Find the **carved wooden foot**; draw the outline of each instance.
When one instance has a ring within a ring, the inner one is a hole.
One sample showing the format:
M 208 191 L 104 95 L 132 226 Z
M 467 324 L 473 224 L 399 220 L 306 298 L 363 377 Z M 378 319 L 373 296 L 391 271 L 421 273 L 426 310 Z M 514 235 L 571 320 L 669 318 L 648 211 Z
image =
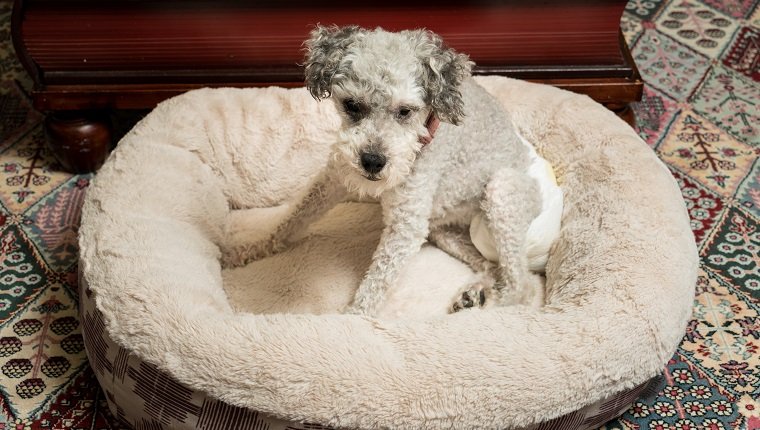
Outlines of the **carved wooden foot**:
M 635 113 L 631 107 L 630 104 L 626 103 L 622 104 L 618 103 L 606 103 L 605 107 L 612 111 L 625 121 L 632 127 L 634 127 L 636 123 Z
M 75 173 L 89 173 L 95 171 L 102 165 L 112 147 L 113 137 L 112 125 L 108 113 L 103 112 L 63 111 L 48 114 L 45 121 L 45 130 L 48 143 L 53 155 L 66 170 Z

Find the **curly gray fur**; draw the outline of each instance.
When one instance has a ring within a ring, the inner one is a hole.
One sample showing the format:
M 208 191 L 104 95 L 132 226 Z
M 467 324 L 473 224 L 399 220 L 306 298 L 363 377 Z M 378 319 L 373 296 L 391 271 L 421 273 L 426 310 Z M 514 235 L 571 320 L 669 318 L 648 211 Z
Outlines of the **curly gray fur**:
M 461 92 L 459 88 L 463 80 L 470 76 L 473 63 L 467 55 L 459 53 L 445 46 L 441 37 L 434 33 L 424 30 L 415 30 L 408 33 L 419 41 L 417 47 L 418 56 L 426 71 L 421 80 L 421 86 L 427 90 L 426 100 L 442 121 L 458 125 L 465 114 Z
M 469 60 L 468 56 L 445 46 L 442 39 L 435 33 L 422 29 L 401 31 L 395 34 L 407 40 L 407 45 L 413 47 L 415 56 L 419 61 L 418 84 L 425 92 L 425 101 L 442 121 L 458 125 L 464 116 L 464 106 L 459 88 L 463 80 L 470 76 L 473 63 Z M 305 83 L 312 96 L 318 100 L 331 97 L 333 85 L 339 85 L 342 79 L 359 80 L 352 67 L 352 63 L 348 54 L 352 51 L 370 48 L 363 43 L 368 31 L 356 26 L 339 27 L 335 26 L 317 26 L 311 33 L 310 37 L 305 43 L 306 48 L 305 69 Z M 378 28 L 375 33 L 382 30 Z
M 307 53 L 305 61 L 305 83 L 311 95 L 318 100 L 330 97 L 332 93 L 331 88 L 332 82 L 347 48 L 365 30 L 357 26 L 338 27 L 334 26 L 317 26 L 311 33 L 309 39 L 305 42 Z
M 417 253 L 430 235 L 449 253 L 467 262 L 484 276 L 454 299 L 452 311 L 486 302 L 539 305 L 543 300 L 543 291 L 537 275 L 529 271 L 523 248 L 528 224 L 535 215 L 531 210 L 540 207 L 539 197 L 527 174 L 529 149 L 520 143 L 502 106 L 470 77 L 471 63 L 467 56 L 446 47 L 440 37 L 426 30 L 410 30 L 394 33 L 380 29 L 370 30 L 351 27 L 316 27 L 306 44 L 306 84 L 314 99 L 330 98 L 343 118 L 342 127 L 337 131 L 329 164 L 306 196 L 268 240 L 232 251 L 242 262 L 277 252 L 308 225 L 341 199 L 346 191 L 378 197 L 383 207 L 384 230 L 368 271 L 348 311 L 372 315 L 410 257 Z M 463 234 L 448 234 L 468 231 L 472 218 L 482 213 L 501 241 L 496 241 L 499 265 L 486 263 Z M 425 145 L 433 133 L 427 121 L 432 113 L 442 121 L 431 144 Z M 492 195 L 506 203 L 490 202 Z M 458 126 L 466 112 L 471 115 Z

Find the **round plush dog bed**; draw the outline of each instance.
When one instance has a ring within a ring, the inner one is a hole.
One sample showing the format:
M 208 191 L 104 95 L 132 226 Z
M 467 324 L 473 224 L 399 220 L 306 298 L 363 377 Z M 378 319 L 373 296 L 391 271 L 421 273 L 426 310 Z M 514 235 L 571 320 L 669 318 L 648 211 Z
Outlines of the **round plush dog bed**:
M 344 202 L 311 228 L 311 235 L 288 251 L 239 269 L 220 267 L 220 246 L 254 237 L 269 227 L 325 163 L 332 135 L 340 122 L 331 103 L 315 103 L 304 89 L 203 89 L 166 101 L 138 124 L 122 141 L 93 181 L 83 208 L 81 232 L 81 312 L 87 352 L 113 412 L 135 428 L 268 429 L 289 428 L 588 428 L 602 424 L 629 406 L 675 352 L 690 314 L 697 267 L 696 250 L 680 191 L 668 171 L 629 126 L 588 98 L 549 87 L 489 76 L 478 80 L 508 108 L 518 129 L 554 167 L 566 198 L 561 234 L 550 255 L 546 271 L 547 305 L 539 310 L 516 306 L 444 314 L 454 292 L 473 275 L 465 266 L 432 247 L 426 247 L 406 269 L 390 301 L 393 308 L 375 319 L 335 313 L 349 301 L 367 266 L 382 227 L 376 203 Z

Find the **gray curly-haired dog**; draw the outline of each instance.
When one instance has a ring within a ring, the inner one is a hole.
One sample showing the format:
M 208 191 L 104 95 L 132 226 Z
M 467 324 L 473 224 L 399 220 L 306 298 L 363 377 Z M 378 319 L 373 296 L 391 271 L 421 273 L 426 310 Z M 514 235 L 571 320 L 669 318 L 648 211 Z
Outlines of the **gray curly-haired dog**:
M 306 42 L 306 86 L 316 100 L 331 98 L 343 119 L 329 164 L 303 199 L 266 241 L 236 248 L 228 259 L 240 264 L 281 251 L 294 242 L 309 225 L 351 192 L 376 197 L 381 201 L 385 227 L 370 266 L 347 312 L 373 315 L 408 260 L 428 239 L 441 249 L 464 262 L 482 276 L 451 301 L 453 311 L 486 303 L 543 305 L 544 293 L 541 277 L 530 270 L 524 248 L 527 227 L 542 209 L 537 184 L 527 173 L 530 153 L 518 138 L 502 106 L 470 77 L 471 63 L 467 56 L 445 47 L 440 37 L 429 31 L 415 30 L 392 33 L 380 29 L 370 30 L 352 26 L 340 28 L 318 26 Z M 471 241 L 468 226 L 477 214 L 484 214 L 498 254 L 498 263 L 485 259 Z

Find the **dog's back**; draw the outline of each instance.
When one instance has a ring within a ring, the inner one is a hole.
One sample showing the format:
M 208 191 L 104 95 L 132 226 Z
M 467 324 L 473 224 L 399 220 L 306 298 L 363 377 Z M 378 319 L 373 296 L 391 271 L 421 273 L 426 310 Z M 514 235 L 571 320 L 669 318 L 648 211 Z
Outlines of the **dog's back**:
M 445 212 L 458 209 L 463 211 L 463 206 L 476 206 L 483 194 L 485 186 L 491 176 L 499 169 L 508 168 L 527 171 L 529 163 L 528 151 L 515 135 L 512 124 L 502 105 L 471 78 L 463 82 L 461 87 L 466 115 L 460 125 L 442 124 L 437 134 L 430 144 L 423 148 L 414 168 L 414 174 L 435 177 L 439 184 L 434 201 L 434 217 L 440 217 Z

